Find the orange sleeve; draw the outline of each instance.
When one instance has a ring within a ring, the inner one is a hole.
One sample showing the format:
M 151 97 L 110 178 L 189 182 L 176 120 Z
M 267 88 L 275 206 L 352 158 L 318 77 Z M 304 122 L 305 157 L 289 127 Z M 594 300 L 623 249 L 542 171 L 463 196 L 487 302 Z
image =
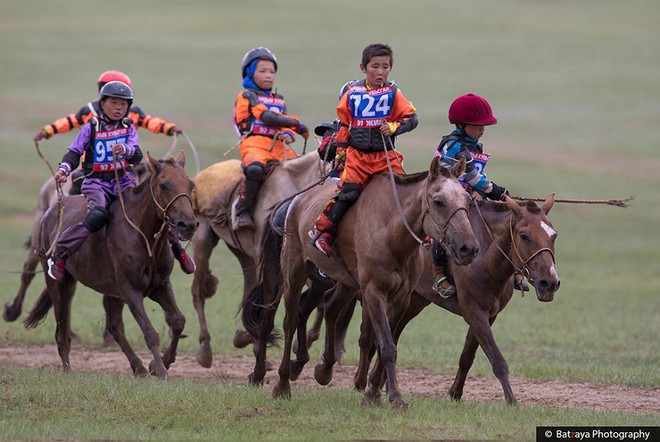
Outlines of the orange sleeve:
M 337 109 L 337 115 L 339 119 L 340 123 L 340 127 L 337 136 L 337 143 L 343 143 L 344 145 L 339 144 L 340 147 L 345 147 L 345 142 L 348 143 L 349 137 L 349 129 L 351 122 L 351 113 L 348 101 L 348 94 L 344 94 L 341 98 L 338 104 Z
M 48 138 L 56 134 L 65 133 L 75 128 L 78 128 L 87 123 L 93 115 L 89 107 L 90 106 L 83 106 L 77 114 L 70 114 L 64 117 L 57 119 L 51 123 L 44 126 L 43 130 L 48 134 Z

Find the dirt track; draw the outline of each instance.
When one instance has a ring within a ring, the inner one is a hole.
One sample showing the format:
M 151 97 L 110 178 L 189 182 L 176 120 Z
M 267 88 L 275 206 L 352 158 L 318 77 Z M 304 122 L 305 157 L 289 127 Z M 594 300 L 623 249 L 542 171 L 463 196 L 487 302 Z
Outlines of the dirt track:
M 660 388 L 634 388 L 615 385 L 599 386 L 581 383 L 541 382 L 512 378 L 511 382 L 514 393 L 521 404 L 533 404 L 629 413 L 651 413 L 660 414 Z M 215 360 L 212 368 L 206 369 L 199 366 L 192 356 L 180 356 L 170 369 L 170 376 L 174 378 L 208 379 L 226 383 L 242 384 L 246 382 L 248 373 L 252 371 L 253 357 L 234 357 Z M 71 352 L 71 366 L 74 371 L 98 371 L 130 374 L 129 365 L 124 355 L 116 349 L 105 350 L 74 347 Z M 453 378 L 445 375 L 435 375 L 423 369 L 405 369 L 400 367 L 398 371 L 400 388 L 405 396 L 418 395 L 445 397 Z M 60 368 L 60 360 L 55 345 L 26 347 L 22 346 L 0 348 L 0 366 L 23 366 L 35 368 Z M 481 378 L 468 378 L 463 399 L 467 401 L 503 401 L 503 394 L 498 381 L 493 377 Z M 294 386 L 303 386 L 311 388 L 336 388 L 351 389 L 356 366 L 345 365 L 336 367 L 334 378 L 329 387 L 320 387 L 313 378 L 313 364 L 309 363 Z M 274 383 L 277 375 L 276 371 L 269 371 L 266 377 L 266 383 Z M 145 363 L 150 360 L 148 353 L 139 353 Z

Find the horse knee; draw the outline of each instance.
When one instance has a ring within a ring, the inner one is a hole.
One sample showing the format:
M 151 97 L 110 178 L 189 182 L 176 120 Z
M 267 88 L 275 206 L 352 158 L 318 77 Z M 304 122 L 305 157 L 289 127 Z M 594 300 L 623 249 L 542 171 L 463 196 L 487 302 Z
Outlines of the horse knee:
M 184 315 L 177 315 L 169 318 L 167 322 L 174 336 L 178 336 L 183 332 L 185 325 L 186 321 Z

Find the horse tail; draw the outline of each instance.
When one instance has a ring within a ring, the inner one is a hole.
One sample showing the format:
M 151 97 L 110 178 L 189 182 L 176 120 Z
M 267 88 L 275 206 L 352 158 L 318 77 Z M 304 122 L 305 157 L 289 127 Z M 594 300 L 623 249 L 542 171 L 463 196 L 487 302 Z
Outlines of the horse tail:
M 52 302 L 51 298 L 47 289 L 44 289 L 37 300 L 26 318 L 23 322 L 26 328 L 36 328 L 45 318 L 48 312 L 52 306 Z
M 280 256 L 284 240 L 283 228 L 286 212 L 290 203 L 290 201 L 282 205 L 267 218 L 261 240 L 261 255 L 259 267 L 260 280 L 253 290 L 244 298 L 241 305 L 242 315 L 242 321 L 246 331 L 255 339 L 259 339 L 264 323 L 265 311 L 277 308 L 281 298 L 281 289 L 282 281 Z M 270 330 L 267 340 L 268 345 L 274 345 L 280 337 L 276 331 Z

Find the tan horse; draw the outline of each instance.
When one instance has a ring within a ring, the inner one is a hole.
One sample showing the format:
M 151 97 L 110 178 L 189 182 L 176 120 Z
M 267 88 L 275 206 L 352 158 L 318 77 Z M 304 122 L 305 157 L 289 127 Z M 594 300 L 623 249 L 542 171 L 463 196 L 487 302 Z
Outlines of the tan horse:
M 244 282 L 244 295 L 251 291 L 257 279 L 256 267 L 260 254 L 259 240 L 262 234 L 265 220 L 273 206 L 320 180 L 327 173 L 327 166 L 321 160 L 317 152 L 313 151 L 299 157 L 283 161 L 273 167 L 271 172 L 259 191 L 255 208 L 253 214 L 256 226 L 255 230 L 233 230 L 232 225 L 232 206 L 237 196 L 243 175 L 240 160 L 230 160 L 217 163 L 201 171 L 195 178 L 196 188 L 193 194 L 193 203 L 196 215 L 201 224 L 193 238 L 194 258 L 197 266 L 191 288 L 194 306 L 198 316 L 200 327 L 200 347 L 196 357 L 199 364 L 207 368 L 212 365 L 212 352 L 209 333 L 204 309 L 206 300 L 214 295 L 217 289 L 218 279 L 210 270 L 209 261 L 213 250 L 221 239 L 238 259 L 243 272 Z M 251 338 L 246 333 L 239 331 L 234 343 L 241 347 L 247 344 L 246 340 Z
M 109 205 L 110 221 L 106 227 L 88 238 L 77 252 L 71 255 L 67 261 L 64 280 L 58 282 L 46 276 L 46 290 L 38 300 L 25 321 L 26 327 L 35 327 L 53 306 L 56 322 L 56 341 L 64 370 L 69 371 L 71 301 L 78 281 L 103 295 L 111 333 L 127 357 L 135 376 L 144 376 L 150 373 L 160 377 L 167 377 L 167 368 L 175 360 L 177 344 L 184 327 L 185 319 L 176 303 L 170 280 L 174 259 L 168 237 L 170 229 L 182 240 L 190 240 L 198 224 L 193 213 L 191 195 L 194 185 L 184 171 L 185 157 L 183 152 L 175 159 L 157 161 L 147 153 L 152 175 L 141 184 L 122 193 L 126 212 L 118 200 Z M 49 250 L 57 235 L 60 217 L 56 206 L 52 206 L 44 215 L 32 240 L 33 249 L 40 251 L 40 259 L 43 269 L 47 268 L 45 251 Z M 153 356 L 148 372 L 125 338 L 122 312 L 124 305 L 128 306 L 144 335 L 145 341 Z M 147 296 L 162 306 L 173 337 L 163 356 L 160 356 L 160 338 L 149 319 L 143 303 Z M 63 209 L 62 223 L 64 227 L 80 222 L 86 213 L 86 199 L 82 196 L 69 196 L 62 200 Z
M 457 264 L 468 264 L 477 253 L 478 245 L 467 218 L 468 196 L 455 178 L 464 172 L 464 160 L 455 166 L 452 174 L 435 158 L 429 171 L 412 175 L 395 176 L 395 187 L 401 203 L 401 214 L 397 210 L 387 174 L 374 176 L 361 195 L 339 224 L 337 239 L 341 258 L 327 257 L 310 244 L 308 233 L 325 204 L 335 191 L 331 186 L 325 186 L 317 191 L 304 194 L 294 199 L 288 210 L 286 221 L 286 231 L 280 255 L 277 250 L 264 250 L 264 286 L 269 290 L 280 285 L 272 281 L 281 278 L 281 295 L 284 300 L 286 311 L 284 322 L 285 341 L 278 382 L 273 390 L 273 397 L 290 397 L 291 354 L 293 337 L 298 325 L 300 291 L 307 277 L 313 275 L 316 267 L 339 283 L 334 295 L 347 304 L 360 290 L 363 306 L 375 331 L 379 353 L 386 366 L 389 400 L 395 407 L 407 408 L 407 403 L 402 399 L 398 386 L 395 367 L 397 351 L 389 318 L 406 309 L 412 292 L 423 269 L 423 264 L 417 239 L 426 235 L 445 242 Z M 364 403 L 377 403 L 380 398 L 380 389 L 373 386 L 365 392 Z M 275 267 L 267 269 L 265 262 L 279 262 L 281 273 Z M 335 361 L 324 359 L 325 371 L 330 371 Z M 326 318 L 328 330 L 334 330 L 334 318 Z M 259 326 L 249 330 L 255 337 L 259 335 Z M 274 308 L 264 308 L 264 315 L 273 314 Z M 243 310 L 260 307 L 245 305 Z M 272 293 L 265 299 L 276 299 Z M 410 231 L 405 227 L 404 218 L 409 225 Z

